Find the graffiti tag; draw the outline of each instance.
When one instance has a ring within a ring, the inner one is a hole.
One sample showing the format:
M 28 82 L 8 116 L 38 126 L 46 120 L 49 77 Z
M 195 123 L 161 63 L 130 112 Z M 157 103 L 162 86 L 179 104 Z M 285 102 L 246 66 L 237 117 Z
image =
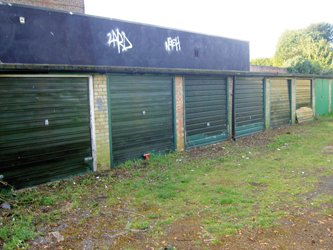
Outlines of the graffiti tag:
M 106 35 L 109 37 L 108 44 L 109 46 L 113 45 L 114 49 L 117 45 L 118 49 L 118 53 L 125 51 L 132 48 L 133 47 L 132 44 L 126 36 L 124 31 L 120 32 L 119 31 L 117 28 L 116 31 L 113 30 Z
M 165 47 L 166 51 L 170 51 L 175 49 L 176 51 L 180 51 L 181 49 L 180 44 L 179 37 L 175 37 L 173 40 L 171 37 L 168 37 L 166 42 L 165 43 Z

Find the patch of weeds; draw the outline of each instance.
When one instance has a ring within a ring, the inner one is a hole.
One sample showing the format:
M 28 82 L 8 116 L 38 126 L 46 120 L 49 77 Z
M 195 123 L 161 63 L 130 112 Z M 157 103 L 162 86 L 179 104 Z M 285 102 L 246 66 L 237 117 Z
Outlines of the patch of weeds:
M 230 213 L 236 211 L 240 210 L 239 209 L 238 207 L 230 206 L 225 206 L 218 209 L 223 213 Z
M 221 243 L 221 241 L 217 239 L 216 239 L 212 241 L 211 240 L 210 245 L 216 245 Z
M 235 203 L 233 202 L 235 201 L 231 198 L 223 198 L 219 200 L 218 203 L 218 204 L 223 205 L 227 205 Z
M 273 218 L 267 218 L 263 219 L 260 219 L 257 223 L 257 225 L 259 225 L 263 227 L 269 227 L 273 224 L 275 219 Z
M 139 230 L 144 230 L 148 228 L 150 223 L 149 221 L 139 221 L 137 222 L 138 221 L 132 223 L 132 225 L 133 227 Z
M 94 209 L 93 214 L 91 215 L 96 216 L 98 216 L 100 213 L 101 212 L 100 209 Z
M 150 219 L 157 219 L 158 217 L 158 215 L 156 214 L 149 214 L 146 216 Z
M 0 231 L 0 237 L 1 241 L 5 242 L 3 246 L 3 250 L 19 249 L 23 249 L 28 248 L 28 246 L 25 242 L 26 240 L 31 239 L 37 236 L 37 234 L 35 231 L 35 227 L 33 221 L 32 223 L 33 218 L 31 216 L 27 216 L 19 215 L 21 216 L 14 217 L 15 220 L 14 220 L 3 222 L 3 224 Z
M 219 158 L 218 161 L 222 163 L 226 162 L 226 159 L 223 157 Z
M 208 224 L 206 225 L 213 224 L 217 223 L 217 220 L 207 219 L 203 219 L 202 222 L 204 224 Z
M 202 242 L 200 241 L 194 241 L 194 244 L 197 246 L 201 246 L 202 244 Z
M 170 218 L 168 219 L 159 221 L 158 224 L 159 225 L 161 226 L 170 225 L 174 222 L 174 219 Z
M 80 227 L 85 223 L 85 219 L 81 219 L 78 223 L 79 228 Z
M 238 233 L 237 232 L 237 230 L 232 228 L 229 228 L 227 229 L 223 232 L 227 235 L 230 235 Z
M 193 214 L 194 213 L 193 209 L 192 211 L 185 212 L 185 216 L 186 214 L 188 216 Z
M 173 198 L 177 196 L 177 192 L 176 191 L 168 190 L 160 190 L 159 192 L 158 190 L 157 196 L 158 198 L 167 199 Z

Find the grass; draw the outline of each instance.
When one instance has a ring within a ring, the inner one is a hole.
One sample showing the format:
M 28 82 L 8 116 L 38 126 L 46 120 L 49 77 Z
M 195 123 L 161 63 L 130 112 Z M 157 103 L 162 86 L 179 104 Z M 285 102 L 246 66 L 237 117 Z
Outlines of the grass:
M 111 209 L 124 209 L 135 212 L 131 216 L 133 221 L 129 224 L 126 215 L 114 218 L 112 228 L 123 228 L 128 224 L 132 229 L 143 230 L 148 229 L 153 221 L 158 220 L 148 233 L 158 239 L 167 226 L 173 225 L 176 221 L 185 217 L 192 218 L 199 224 L 209 237 L 237 234 L 239 230 L 248 227 L 269 227 L 277 224 L 282 217 L 291 213 L 297 213 L 297 207 L 313 206 L 319 208 L 324 204 L 333 204 L 332 198 L 324 193 L 317 194 L 310 202 L 304 196 L 315 191 L 320 176 L 332 177 L 333 173 L 331 167 L 333 156 L 322 152 L 324 148 L 333 144 L 332 115 L 326 115 L 307 125 L 290 127 L 291 132 L 278 135 L 271 139 L 270 143 L 263 147 L 252 147 L 229 143 L 226 148 L 214 154 L 206 154 L 215 150 L 213 146 L 207 147 L 199 158 L 192 151 L 151 157 L 147 162 L 139 161 L 122 165 L 107 173 L 93 173 L 18 192 L 8 191 L 1 194 L 1 201 L 11 202 L 12 210 L 3 213 L 0 235 L 3 249 L 30 248 L 27 240 L 35 238 L 42 233 L 37 229 L 42 225 L 50 226 L 72 216 L 79 210 L 91 210 L 90 216 L 93 220 Z M 103 204 L 96 198 L 102 192 L 106 198 Z M 78 220 L 79 226 L 85 225 L 87 219 Z M 317 213 L 331 213 L 330 209 L 323 209 Z M 203 241 L 195 241 L 195 245 L 200 246 Z M 211 241 L 213 245 L 219 243 L 218 239 Z M 119 177 L 112 177 L 115 172 L 119 173 Z

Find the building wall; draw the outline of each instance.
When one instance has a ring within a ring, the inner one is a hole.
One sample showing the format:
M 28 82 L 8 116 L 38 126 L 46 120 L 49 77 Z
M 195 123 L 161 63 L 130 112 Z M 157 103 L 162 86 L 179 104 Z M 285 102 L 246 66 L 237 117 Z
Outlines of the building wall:
M 287 73 L 287 69 L 285 68 L 274 67 L 268 66 L 252 65 L 250 65 L 250 72 L 259 72 L 276 73 Z
M 94 97 L 94 102 L 95 124 L 96 144 L 97 166 L 97 170 L 104 170 L 110 168 L 110 152 L 109 129 L 108 108 L 107 85 L 107 75 L 94 75 L 93 79 Z
M 5 2 L 12 3 L 27 5 L 41 7 L 54 9 L 68 11 L 75 12 L 84 13 L 84 0 L 34 0 L 5 0 Z

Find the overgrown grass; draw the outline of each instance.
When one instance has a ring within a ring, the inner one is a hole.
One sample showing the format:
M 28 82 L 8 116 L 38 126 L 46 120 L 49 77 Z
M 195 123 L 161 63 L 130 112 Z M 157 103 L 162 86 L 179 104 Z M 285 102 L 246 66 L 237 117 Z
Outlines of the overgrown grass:
M 207 234 L 217 236 L 236 233 L 244 227 L 267 227 L 277 224 L 282 217 L 291 213 L 298 213 L 295 207 L 318 206 L 327 203 L 333 203 L 331 198 L 323 193 L 317 195 L 309 201 L 305 199 L 305 195 L 315 191 L 319 176 L 333 176 L 332 168 L 333 156 L 323 151 L 326 146 L 333 145 L 333 115 L 326 115 L 305 126 L 293 126 L 291 132 L 275 136 L 266 148 L 258 147 L 251 148 L 229 143 L 227 148 L 218 153 L 201 157 L 193 157 L 193 152 L 176 153 L 150 157 L 149 161 L 128 162 L 106 173 L 94 173 L 18 192 L 1 193 L 2 202 L 8 201 L 13 209 L 3 213 L 0 237 L 4 249 L 28 248 L 25 241 L 39 235 L 36 225 L 49 225 L 70 216 L 77 209 L 90 209 L 94 211 L 90 216 L 99 216 L 108 209 L 121 208 L 141 214 L 134 217 L 130 225 L 132 229 L 145 230 L 154 220 L 158 221 L 149 233 L 156 237 L 163 232 L 165 226 L 170 225 L 184 217 L 192 218 L 199 223 Z M 105 206 L 101 206 L 96 197 L 102 189 L 107 199 Z M 121 227 L 127 226 L 128 220 L 119 218 L 114 222 Z M 212 145 L 205 150 L 215 150 Z M 79 222 L 83 225 L 87 221 L 83 220 Z M 321 213 L 330 213 L 327 209 Z M 196 245 L 201 245 L 200 241 L 196 241 Z M 44 208 L 49 211 L 41 212 Z M 211 243 L 218 244 L 218 240 Z

